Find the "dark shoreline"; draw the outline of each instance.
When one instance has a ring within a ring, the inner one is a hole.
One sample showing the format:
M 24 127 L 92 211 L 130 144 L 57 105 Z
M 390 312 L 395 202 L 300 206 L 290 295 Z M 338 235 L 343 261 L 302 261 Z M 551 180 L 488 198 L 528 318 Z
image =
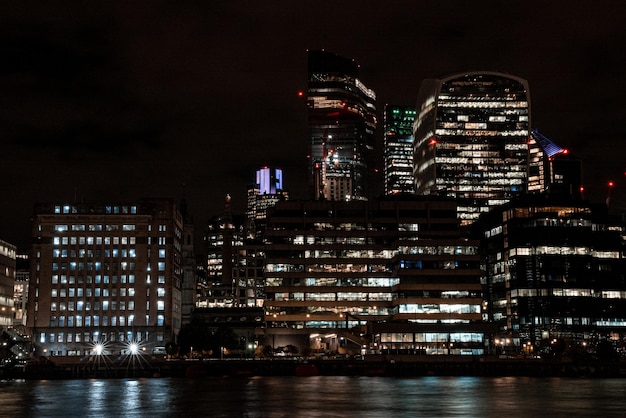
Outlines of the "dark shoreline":
M 171 360 L 148 358 L 118 361 L 107 359 L 68 359 L 56 358 L 36 363 L 30 363 L 25 366 L 0 369 L 0 379 L 25 379 L 29 380 L 146 377 L 156 378 L 163 377 L 198 378 L 209 377 L 294 376 L 378 376 L 401 377 L 438 376 L 505 376 L 615 378 L 626 377 L 626 363 L 577 362 L 567 361 L 549 361 L 538 359 L 504 359 L 495 357 L 427 356 L 374 356 L 361 360 L 248 359 L 217 359 Z

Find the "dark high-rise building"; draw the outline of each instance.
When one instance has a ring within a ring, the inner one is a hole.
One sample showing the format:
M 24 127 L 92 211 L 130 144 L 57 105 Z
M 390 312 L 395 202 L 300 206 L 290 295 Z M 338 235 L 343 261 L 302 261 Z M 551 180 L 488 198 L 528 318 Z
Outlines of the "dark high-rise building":
M 520 197 L 486 215 L 472 226 L 481 237 L 483 282 L 485 286 L 489 320 L 498 326 L 498 343 L 501 349 L 529 354 L 549 350 L 554 339 L 562 338 L 570 342 L 589 346 L 604 339 L 623 341 L 626 334 L 626 285 L 623 279 L 624 265 L 622 240 L 623 226 L 610 222 L 605 205 L 593 206 L 586 202 L 562 195 L 533 194 Z
M 462 224 L 469 224 L 495 206 L 505 203 L 514 197 L 527 191 L 528 149 L 530 118 L 529 90 L 527 81 L 510 75 L 493 72 L 473 72 L 453 75 L 439 79 L 428 79 L 423 82 L 418 95 L 417 108 L 418 113 L 414 129 L 414 175 L 417 194 L 437 194 L 454 198 L 458 204 L 458 215 Z
M 415 189 L 413 174 L 413 127 L 415 120 L 416 112 L 414 106 L 406 106 L 386 105 L 384 115 L 384 193 L 388 195 L 402 193 L 414 193 Z
M 309 159 L 310 181 L 314 191 L 314 199 L 339 200 L 366 200 L 368 195 L 368 160 L 373 149 L 376 122 L 375 93 L 364 85 L 358 78 L 358 66 L 353 60 L 323 51 L 308 51 L 308 92 L 307 97 L 309 136 Z

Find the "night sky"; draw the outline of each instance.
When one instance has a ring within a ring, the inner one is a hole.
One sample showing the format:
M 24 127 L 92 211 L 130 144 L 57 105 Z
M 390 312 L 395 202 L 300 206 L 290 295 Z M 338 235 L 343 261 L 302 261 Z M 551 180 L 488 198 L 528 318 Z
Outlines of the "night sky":
M 209 218 L 222 212 L 223 195 L 231 193 L 235 212 L 244 212 L 247 185 L 253 181 L 255 169 L 268 164 L 284 168 L 285 184 L 293 198 L 307 198 L 306 175 L 306 103 L 296 92 L 306 90 L 306 49 L 323 49 L 356 59 L 361 67 L 360 79 L 378 94 L 379 114 L 385 104 L 414 105 L 421 80 L 471 70 L 502 71 L 529 80 L 533 127 L 583 160 L 585 196 L 593 201 L 605 200 L 608 180 L 616 181 L 613 204 L 619 206 L 621 189 L 626 190 L 625 134 L 626 100 L 626 2 L 460 1 L 142 1 L 134 0 L 78 3 L 19 1 L 4 5 L 0 14 L 0 168 L 0 238 L 24 248 L 29 244 L 31 211 L 35 202 L 74 202 L 133 201 L 141 197 L 183 197 L 183 187 L 199 233 Z

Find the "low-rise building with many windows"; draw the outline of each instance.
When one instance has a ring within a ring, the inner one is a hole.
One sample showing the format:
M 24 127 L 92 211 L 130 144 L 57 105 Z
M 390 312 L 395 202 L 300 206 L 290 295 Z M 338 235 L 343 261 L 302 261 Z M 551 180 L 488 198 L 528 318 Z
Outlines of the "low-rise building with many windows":
M 35 206 L 32 236 L 33 240 L 31 262 L 27 325 L 42 355 L 82 355 L 91 353 L 97 348 L 111 354 L 122 352 L 128 344 L 135 342 L 149 350 L 174 340 L 181 326 L 182 286 L 183 263 L 182 256 L 183 219 L 175 203 L 168 199 L 143 199 L 138 204 L 116 205 L 62 204 L 40 204 Z
M 264 271 L 266 316 L 265 341 L 274 347 L 292 345 L 322 352 L 385 352 L 431 354 L 484 354 L 489 335 L 482 321 L 482 295 L 479 266 L 478 243 L 467 239 L 461 234 L 454 201 L 440 198 L 398 195 L 367 202 L 300 201 L 280 202 L 269 213 L 264 237 L 266 258 Z

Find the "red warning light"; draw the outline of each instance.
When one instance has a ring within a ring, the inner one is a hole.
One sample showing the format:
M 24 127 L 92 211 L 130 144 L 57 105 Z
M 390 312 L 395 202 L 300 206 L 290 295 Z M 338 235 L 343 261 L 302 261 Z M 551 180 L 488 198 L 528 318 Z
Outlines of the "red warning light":
M 437 141 L 435 137 L 432 137 L 429 142 L 429 145 L 434 146 L 432 145 L 436 145 Z
M 299 97 L 301 97 L 305 94 L 301 91 L 299 91 L 298 94 Z
M 608 186 L 612 188 L 613 186 L 614 188 L 614 183 L 613 181 L 609 181 L 608 184 Z
M 581 194 L 584 190 L 584 188 L 582 185 L 580 188 L 580 189 Z

